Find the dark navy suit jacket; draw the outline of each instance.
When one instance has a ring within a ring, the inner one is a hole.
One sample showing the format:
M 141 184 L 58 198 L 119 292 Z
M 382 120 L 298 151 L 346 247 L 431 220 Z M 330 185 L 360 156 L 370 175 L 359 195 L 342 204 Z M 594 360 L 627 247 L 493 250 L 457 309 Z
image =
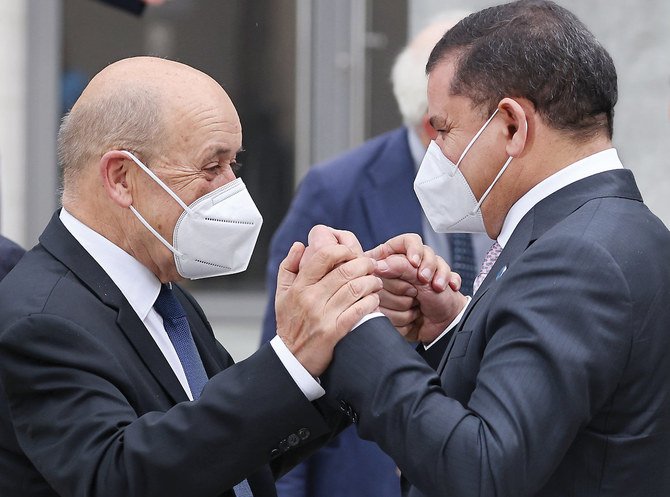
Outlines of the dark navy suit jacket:
M 395 460 L 405 476 L 404 496 L 457 497 L 485 496 L 506 497 L 664 497 L 670 495 L 670 231 L 644 205 L 630 170 L 615 170 L 591 176 L 563 188 L 540 202 L 522 219 L 456 329 L 436 373 L 417 357 L 385 317 L 370 320 L 349 334 L 336 346 L 333 363 L 321 379 L 330 401 L 345 408 L 358 423 L 360 436 L 377 441 Z
M 268 302 L 263 325 L 263 342 L 271 339 L 276 333 L 274 303 L 277 269 L 295 240 L 306 243 L 309 230 L 317 223 L 351 231 L 357 236 L 364 249 L 369 249 L 401 233 L 422 233 L 421 208 L 412 188 L 415 175 L 414 163 L 409 148 L 406 128 L 400 128 L 375 138 L 327 163 L 311 168 L 303 180 L 287 214 L 272 240 L 267 271 Z M 279 497 L 394 497 L 400 494 L 396 465 L 375 445 L 358 437 L 351 427 L 276 483 Z
M 190 403 L 175 374 L 137 314 L 110 278 L 61 223 L 56 214 L 40 238 L 40 244 L 28 252 L 0 284 L 0 496 L 5 497 L 136 497 L 233 496 L 232 486 L 246 477 L 256 497 L 275 497 L 274 477 L 293 465 L 342 426 L 342 416 L 323 417 L 329 410 L 308 402 L 268 344 L 246 360 L 234 365 L 230 356 L 216 340 L 203 312 L 190 295 L 175 285 L 175 292 L 186 312 L 193 337 L 209 378 L 199 399 Z

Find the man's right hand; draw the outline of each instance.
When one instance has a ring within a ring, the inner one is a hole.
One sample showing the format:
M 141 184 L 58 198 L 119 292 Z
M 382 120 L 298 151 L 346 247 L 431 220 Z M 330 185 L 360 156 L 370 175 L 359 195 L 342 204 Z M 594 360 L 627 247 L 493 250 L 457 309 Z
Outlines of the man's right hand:
M 453 320 L 467 304 L 467 298 L 459 292 L 461 281 L 460 276 L 452 271 L 448 264 L 429 247 L 423 244 L 421 237 L 415 234 L 406 234 L 397 236 L 365 253 L 379 261 L 377 274 L 383 278 L 384 289 L 380 294 L 380 309 L 391 321 L 401 334 L 411 341 L 432 342 Z
M 460 288 L 460 276 L 451 272 L 445 261 L 437 255 L 435 260 L 437 267 L 434 274 L 446 274 L 450 284 L 443 290 L 435 290 L 432 282 L 424 283 L 419 278 L 417 268 L 412 265 L 405 255 L 394 254 L 379 262 L 377 273 L 382 277 L 384 289 L 380 293 L 380 311 L 386 315 L 402 335 L 411 341 L 420 341 L 425 344 L 430 343 L 445 330 L 467 303 L 467 298 L 459 292 L 453 289 L 452 285 L 456 288 Z
M 337 243 L 321 247 L 300 264 L 305 248 L 302 243 L 295 242 L 279 268 L 275 306 L 277 321 L 277 333 L 302 366 L 315 377 L 321 375 L 331 361 L 334 347 L 341 338 L 345 336 L 362 317 L 377 310 L 379 299 L 377 293 L 382 287 L 382 282 L 374 273 L 376 266 L 375 260 L 356 253 L 349 247 Z

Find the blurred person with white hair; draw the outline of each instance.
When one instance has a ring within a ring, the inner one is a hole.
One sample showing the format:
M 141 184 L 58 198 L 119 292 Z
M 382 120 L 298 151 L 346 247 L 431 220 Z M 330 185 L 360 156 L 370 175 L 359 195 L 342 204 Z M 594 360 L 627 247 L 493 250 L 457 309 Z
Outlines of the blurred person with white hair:
M 465 16 L 466 12 L 449 12 L 439 17 L 416 36 L 398 55 L 391 74 L 394 93 L 404 122 L 403 126 L 371 139 L 362 145 L 310 170 L 303 180 L 287 214 L 272 239 L 267 270 L 267 289 L 269 297 L 263 325 L 262 343 L 272 339 L 276 332 L 274 299 L 278 266 L 295 240 L 307 243 L 308 232 L 314 225 L 323 224 L 354 232 L 364 249 L 370 249 L 401 233 L 413 232 L 421 234 L 426 243 L 451 264 L 453 270 L 462 276 L 462 292 L 469 293 L 478 268 L 492 241 L 485 235 L 456 234 L 448 235 L 435 233 L 423 214 L 412 187 L 416 172 L 434 133 L 428 120 L 426 63 L 435 44 L 448 29 Z M 350 428 L 277 482 L 278 497 L 395 497 L 401 495 L 396 464 L 375 445 L 359 438 L 354 428 Z M 418 350 L 435 369 L 448 340 L 438 340 L 427 349 L 421 345 Z

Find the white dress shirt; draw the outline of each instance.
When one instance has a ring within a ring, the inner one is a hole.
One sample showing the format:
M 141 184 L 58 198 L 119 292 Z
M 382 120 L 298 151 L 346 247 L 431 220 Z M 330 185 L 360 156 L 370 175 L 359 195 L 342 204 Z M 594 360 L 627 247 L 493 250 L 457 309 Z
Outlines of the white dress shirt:
M 145 326 L 161 351 L 181 384 L 188 397 L 192 400 L 193 396 L 179 358 L 165 330 L 161 316 L 156 312 L 153 306 L 160 291 L 161 283 L 153 273 L 136 259 L 104 237 L 79 221 L 63 208 L 60 213 L 60 219 L 66 228 L 101 267 L 119 289 Z M 302 367 L 278 336 L 270 342 L 280 360 L 301 390 L 309 400 L 314 400 L 325 393 L 317 381 Z
M 586 157 L 560 170 L 536 185 L 518 200 L 508 212 L 497 240 L 503 249 L 521 220 L 530 210 L 542 200 L 559 190 L 573 183 L 599 173 L 611 170 L 624 168 L 618 156 L 616 149 L 611 148 Z

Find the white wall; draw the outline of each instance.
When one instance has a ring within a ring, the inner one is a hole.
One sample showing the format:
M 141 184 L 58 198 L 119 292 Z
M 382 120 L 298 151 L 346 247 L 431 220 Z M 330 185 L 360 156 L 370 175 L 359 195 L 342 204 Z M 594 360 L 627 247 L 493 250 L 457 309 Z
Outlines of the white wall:
M 60 33 L 61 27 L 60 0 L 0 0 L 0 232 L 25 247 L 33 246 L 57 204 L 57 171 L 55 142 L 60 110 Z
M 670 155 L 670 118 L 668 114 L 670 98 L 670 3 L 666 0 L 641 0 L 637 2 L 628 2 L 621 0 L 557 0 L 557 3 L 571 10 L 586 24 L 612 56 L 618 71 L 619 93 L 619 102 L 615 108 L 615 128 L 614 141 L 624 165 L 634 172 L 646 203 L 664 222 L 670 227 L 670 173 L 667 168 Z M 455 8 L 475 11 L 497 3 L 485 0 L 409 0 L 410 33 L 416 33 L 436 13 L 445 8 Z
M 26 78 L 27 45 L 25 41 L 25 33 L 27 29 L 27 6 L 25 0 L 1 0 L 0 5 L 0 196 L 0 231 L 7 236 L 20 242 L 24 239 L 25 213 L 21 207 L 25 204 L 25 165 Z

